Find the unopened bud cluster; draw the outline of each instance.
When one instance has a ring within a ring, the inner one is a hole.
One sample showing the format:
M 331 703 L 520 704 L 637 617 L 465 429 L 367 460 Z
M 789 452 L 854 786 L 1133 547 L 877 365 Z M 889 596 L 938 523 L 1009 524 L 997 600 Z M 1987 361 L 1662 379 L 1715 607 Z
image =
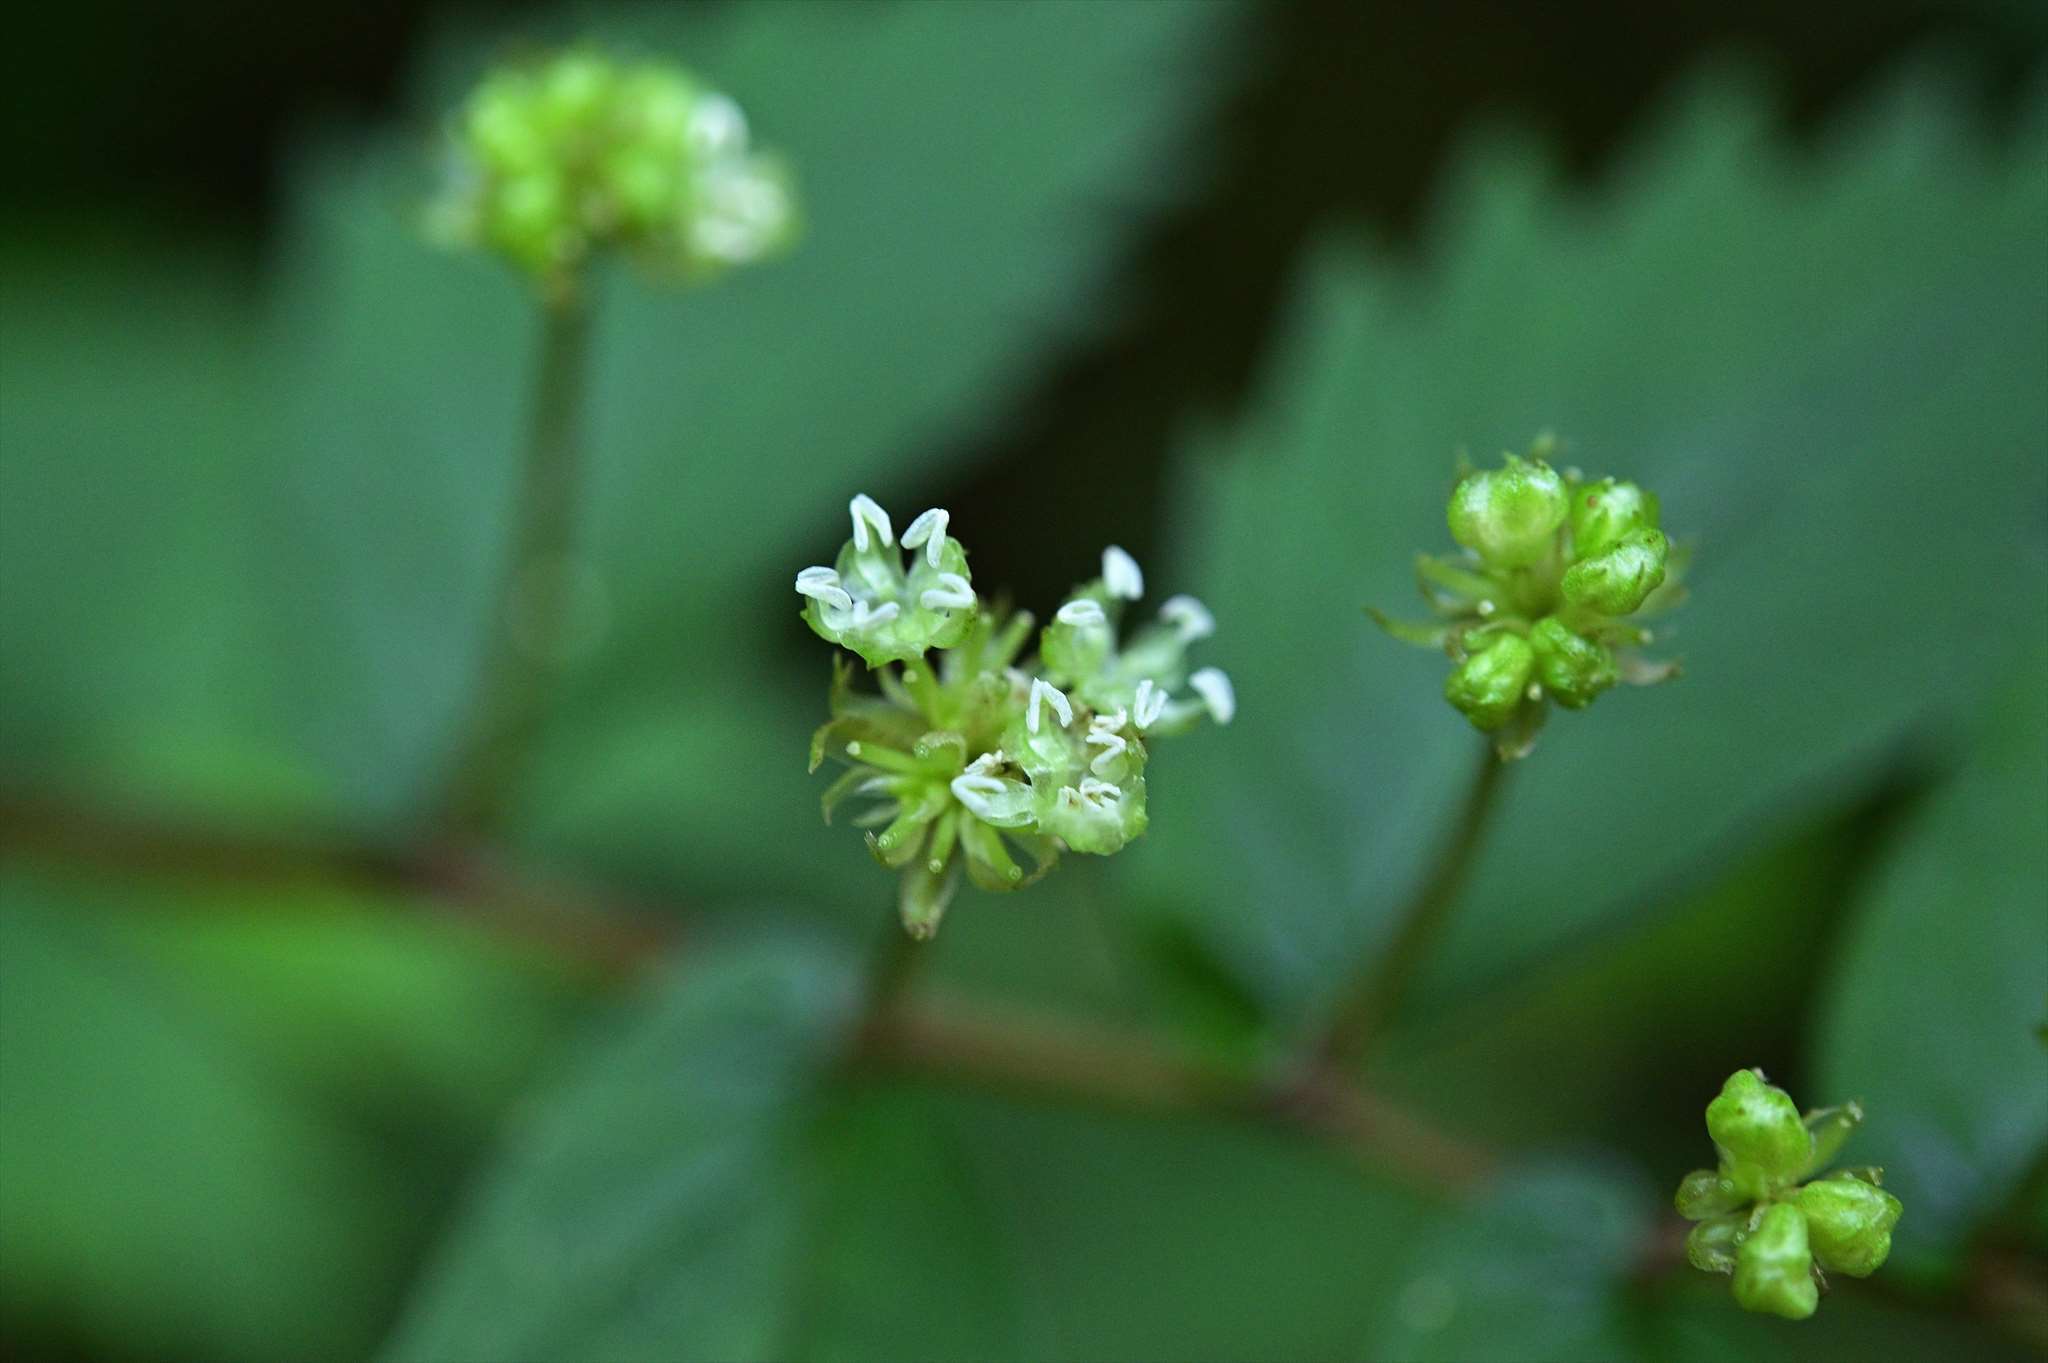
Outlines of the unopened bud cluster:
M 1656 497 L 1630 482 L 1585 479 L 1574 470 L 1559 473 L 1545 459 L 1551 445 L 1540 440 L 1527 459 L 1508 453 L 1502 468 L 1470 472 L 1456 485 L 1447 507 L 1449 527 L 1463 554 L 1418 557 L 1418 582 L 1437 619 L 1425 624 L 1395 622 L 1373 612 L 1384 628 L 1401 639 L 1445 650 L 1454 662 L 1444 695 L 1480 731 L 1495 735 L 1503 758 L 1527 754 L 1553 700 L 1567 709 L 1582 709 L 1616 683 L 1652 684 L 1675 674 L 1673 665 L 1648 661 L 1635 651 L 1652 640 L 1641 621 L 1676 603 L 1680 593 Z
M 1813 1315 L 1830 1272 L 1865 1277 L 1884 1264 L 1902 1208 L 1898 1199 L 1881 1188 L 1881 1168 L 1851 1168 L 1813 1177 L 1832 1160 L 1863 1115 L 1856 1103 L 1801 1114 L 1786 1091 L 1769 1085 L 1759 1070 L 1742 1070 L 1731 1076 L 1706 1111 L 1707 1126 L 1720 1155 L 1717 1169 L 1694 1171 L 1683 1180 L 1674 1199 L 1679 1213 L 1697 1223 L 1687 1239 L 1688 1260 L 1701 1270 L 1731 1275 L 1733 1295 L 1743 1308 L 1797 1320 Z
M 572 289 L 578 270 L 602 248 L 617 247 L 660 276 L 695 278 L 766 256 L 791 236 L 794 219 L 792 194 L 779 162 L 751 150 L 746 119 L 733 101 L 665 63 L 620 63 L 596 52 L 571 49 L 534 64 L 501 68 L 488 75 L 470 97 L 453 129 L 452 171 L 431 218 L 440 235 L 455 243 L 495 250 L 555 295 Z
M 963 873 L 982 889 L 1007 892 L 1035 881 L 1065 852 L 1112 855 L 1145 831 L 1147 742 L 1188 729 L 1204 717 L 1228 724 L 1236 706 L 1229 679 L 1214 667 L 1188 671 L 1188 648 L 1215 631 L 1210 613 L 1191 596 L 1169 597 L 1154 621 L 1125 632 L 1122 617 L 1144 593 L 1143 573 L 1129 554 L 1113 545 L 1102 553 L 1102 575 L 1078 586 L 1041 631 L 1030 614 L 989 606 L 975 592 L 964 547 L 950 535 L 950 513 L 934 508 L 911 520 L 898 539 L 888 513 L 864 494 L 849 504 L 853 532 L 832 565 L 806 568 L 795 577 L 805 620 L 817 634 L 866 660 L 879 693 L 856 692 L 851 665 L 839 661 L 830 698 L 831 718 L 812 738 L 811 769 L 834 757 L 849 768 L 822 796 L 827 819 L 849 798 L 873 802 L 857 819 L 878 861 L 901 874 L 900 911 L 906 931 L 919 938 L 933 935 Z

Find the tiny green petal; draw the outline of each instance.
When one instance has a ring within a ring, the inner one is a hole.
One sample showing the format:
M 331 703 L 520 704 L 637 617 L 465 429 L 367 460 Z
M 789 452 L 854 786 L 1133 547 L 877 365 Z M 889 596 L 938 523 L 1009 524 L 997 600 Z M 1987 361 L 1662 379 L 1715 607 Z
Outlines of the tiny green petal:
M 1853 1178 L 1827 1178 L 1810 1183 L 1799 1189 L 1794 1199 L 1807 1220 L 1813 1254 L 1826 1270 L 1864 1278 L 1886 1262 L 1891 1244 L 1891 1232 L 1902 1214 L 1902 1205 L 1896 1197 L 1873 1184 Z
M 1581 560 L 1599 555 L 1633 531 L 1658 528 L 1660 518 L 1657 498 L 1633 483 L 1608 479 L 1579 487 L 1572 492 L 1571 515 L 1574 560 Z
M 1555 534 L 1569 512 L 1565 482 L 1543 460 L 1524 460 L 1510 454 L 1502 469 L 1476 472 L 1462 480 L 1453 492 L 1446 514 L 1451 533 L 1459 543 L 1477 552 L 1491 567 L 1525 566 L 1544 557 L 1553 547 Z
M 1695 1170 L 1682 1181 L 1674 1199 L 1675 1208 L 1685 1219 L 1698 1221 L 1721 1216 L 1744 1206 L 1750 1199 L 1720 1170 Z
M 1585 708 L 1600 693 L 1616 684 L 1618 673 L 1613 655 L 1604 645 L 1575 633 L 1555 616 L 1544 616 L 1531 630 L 1530 641 L 1536 656 L 1536 676 L 1550 696 L 1569 709 Z
M 1772 1188 L 1797 1177 L 1806 1167 L 1813 1150 L 1813 1138 L 1804 1125 L 1794 1102 L 1784 1090 L 1768 1085 L 1758 1070 L 1737 1070 L 1705 1111 L 1709 1134 L 1724 1154 L 1724 1171 L 1740 1185 L 1759 1177 Z
M 1702 1221 L 1691 1230 L 1686 1241 L 1687 1260 L 1693 1267 L 1706 1272 L 1729 1274 L 1735 1270 L 1739 1250 L 1748 1237 L 1747 1212 L 1716 1216 Z
M 1535 666 L 1535 654 L 1529 642 L 1511 633 L 1498 633 L 1484 638 L 1476 649 L 1450 674 L 1445 687 L 1445 698 L 1483 732 L 1492 732 L 1505 726 L 1525 699 L 1525 692 Z
M 1744 1239 L 1737 1250 L 1732 1287 L 1735 1298 L 1744 1309 L 1795 1320 L 1806 1319 L 1814 1313 L 1818 1303 L 1818 1286 L 1813 1277 L 1806 1218 L 1796 1206 L 1777 1202 L 1766 1211 L 1758 1228 Z
M 1600 554 L 1574 564 L 1562 577 L 1562 592 L 1569 602 L 1609 616 L 1625 616 L 1635 611 L 1664 582 L 1669 546 L 1664 534 L 1656 529 L 1637 529 L 1626 534 Z

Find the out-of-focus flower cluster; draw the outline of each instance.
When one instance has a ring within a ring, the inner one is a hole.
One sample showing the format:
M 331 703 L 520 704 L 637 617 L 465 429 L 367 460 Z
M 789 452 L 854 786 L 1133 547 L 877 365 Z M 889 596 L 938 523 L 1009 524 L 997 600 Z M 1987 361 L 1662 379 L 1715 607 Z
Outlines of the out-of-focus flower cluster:
M 577 48 L 531 64 L 502 67 L 486 76 L 457 117 L 451 139 L 450 174 L 430 217 L 436 233 L 452 243 L 493 250 L 533 277 L 552 295 L 572 289 L 579 269 L 603 248 L 616 247 L 662 277 L 698 278 L 760 259 L 790 239 L 795 219 L 793 194 L 781 163 L 751 149 L 747 121 L 736 103 L 672 65 L 622 62 Z

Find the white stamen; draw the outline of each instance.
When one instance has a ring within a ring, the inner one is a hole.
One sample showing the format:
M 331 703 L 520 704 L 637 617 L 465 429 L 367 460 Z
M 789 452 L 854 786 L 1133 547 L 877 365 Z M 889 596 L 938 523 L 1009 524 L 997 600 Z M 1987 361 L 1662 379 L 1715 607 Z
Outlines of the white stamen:
M 978 776 L 988 775 L 1005 764 L 1007 759 L 1001 749 L 997 749 L 979 756 L 965 768 L 966 774 Z
M 850 501 L 849 508 L 856 551 L 866 552 L 870 546 L 870 525 L 878 536 L 883 546 L 892 546 L 894 542 L 892 526 L 886 511 L 866 494 L 858 494 Z
M 1102 556 L 1102 576 L 1107 590 L 1112 597 L 1129 600 L 1138 600 L 1143 594 L 1144 589 L 1142 572 L 1136 561 L 1122 548 L 1112 545 L 1104 550 Z
M 951 514 L 942 508 L 931 508 L 922 513 L 912 521 L 902 534 L 901 541 L 904 548 L 913 549 L 924 545 L 928 565 L 938 568 Z
M 1162 604 L 1159 612 L 1160 618 L 1175 628 L 1181 643 L 1186 644 L 1212 636 L 1215 632 L 1215 620 L 1200 600 L 1188 595 L 1175 595 Z
M 1091 598 L 1077 598 L 1062 605 L 1056 613 L 1057 620 L 1070 626 L 1083 627 L 1098 627 L 1107 624 L 1107 617 L 1099 602 Z
M 839 585 L 840 579 L 835 571 L 827 567 L 813 566 L 800 571 L 795 581 L 795 591 L 843 612 L 854 604 L 851 596 Z
M 1041 701 L 1047 701 L 1058 716 L 1062 726 L 1071 725 L 1073 716 L 1070 702 L 1062 692 L 1039 677 L 1032 681 L 1027 713 L 1027 730 L 1035 735 L 1039 730 Z
M 926 589 L 920 594 L 920 603 L 926 610 L 953 609 L 962 609 L 974 606 L 976 598 L 967 580 L 959 574 L 945 573 L 939 575 L 938 586 Z
M 973 814 L 984 819 L 999 817 L 991 798 L 1005 794 L 1006 783 L 999 777 L 969 772 L 956 777 L 950 782 L 950 788 L 956 799 Z
M 1156 686 L 1149 678 L 1139 682 L 1133 704 L 1133 713 L 1138 729 L 1143 730 L 1158 720 L 1165 708 L 1168 698 L 1164 689 Z
M 1213 719 L 1219 724 L 1229 724 L 1234 716 L 1236 705 L 1233 687 L 1227 675 L 1218 668 L 1202 668 L 1189 677 L 1189 684 L 1200 696 Z
M 864 601 L 853 602 L 852 628 L 858 630 L 880 625 L 896 618 L 900 613 L 900 608 L 897 603 L 891 602 L 872 608 Z

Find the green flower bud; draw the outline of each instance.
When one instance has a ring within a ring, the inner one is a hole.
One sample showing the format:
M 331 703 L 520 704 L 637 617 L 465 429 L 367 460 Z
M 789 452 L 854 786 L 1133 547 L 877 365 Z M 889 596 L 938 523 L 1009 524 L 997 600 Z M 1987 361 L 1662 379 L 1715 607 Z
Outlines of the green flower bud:
M 1568 709 L 1583 709 L 1601 692 L 1616 684 L 1618 673 L 1613 655 L 1604 645 L 1574 633 L 1555 616 L 1545 616 L 1531 629 L 1530 640 L 1536 659 L 1536 675 L 1550 695 Z
M 1451 532 L 1458 543 L 1476 551 L 1489 566 L 1513 567 L 1531 564 L 1545 557 L 1555 545 L 1555 534 L 1569 511 L 1565 482 L 1542 459 L 1524 460 L 1510 453 L 1502 469 L 1471 473 L 1455 487 L 1446 515 Z
M 1794 1200 L 1806 1219 L 1813 1253 L 1824 1269 L 1857 1277 L 1866 1277 L 1884 1263 L 1889 1254 L 1892 1230 L 1902 1214 L 1902 1205 L 1895 1196 L 1870 1183 L 1852 1178 L 1830 1178 L 1813 1181 L 1798 1190 Z
M 1505 726 L 1521 705 L 1535 665 L 1535 653 L 1529 642 L 1514 633 L 1500 632 L 1484 637 L 1480 644 L 1448 678 L 1445 687 L 1445 699 L 1467 716 L 1474 727 L 1484 732 L 1493 732 Z
M 1799 1320 L 1812 1316 L 1818 1304 L 1818 1286 L 1813 1277 L 1806 1218 L 1792 1205 L 1781 1203 L 1770 1205 L 1756 1230 L 1743 1239 L 1737 1251 L 1732 1288 L 1736 1300 L 1744 1309 Z
M 1685 1219 L 1698 1221 L 1721 1216 L 1744 1206 L 1752 1199 L 1720 1170 L 1694 1170 L 1682 1181 L 1674 1199 L 1675 1208 Z
M 1759 1071 L 1751 1069 L 1734 1072 L 1705 1111 L 1708 1132 L 1724 1156 L 1724 1173 L 1757 1196 L 1796 1177 L 1805 1169 L 1813 1150 L 1813 1138 L 1803 1124 L 1797 1107 L 1786 1091 L 1767 1084 Z M 1754 1186 L 1760 1178 L 1765 1187 Z
M 1581 486 L 1572 491 L 1571 516 L 1574 559 L 1583 560 L 1601 554 L 1630 532 L 1641 529 L 1658 529 L 1659 509 L 1657 498 L 1633 483 L 1608 478 L 1599 483 Z
M 1701 1271 L 1728 1274 L 1735 1270 L 1740 1249 L 1748 1236 L 1748 1216 L 1745 1212 L 1712 1217 L 1693 1227 L 1687 1238 L 1686 1247 L 1688 1263 Z
M 1610 616 L 1624 616 L 1634 612 L 1665 579 L 1668 542 L 1660 530 L 1646 528 L 1629 531 L 1598 555 L 1577 562 L 1565 572 L 1562 581 L 1562 594 L 1573 604 Z

